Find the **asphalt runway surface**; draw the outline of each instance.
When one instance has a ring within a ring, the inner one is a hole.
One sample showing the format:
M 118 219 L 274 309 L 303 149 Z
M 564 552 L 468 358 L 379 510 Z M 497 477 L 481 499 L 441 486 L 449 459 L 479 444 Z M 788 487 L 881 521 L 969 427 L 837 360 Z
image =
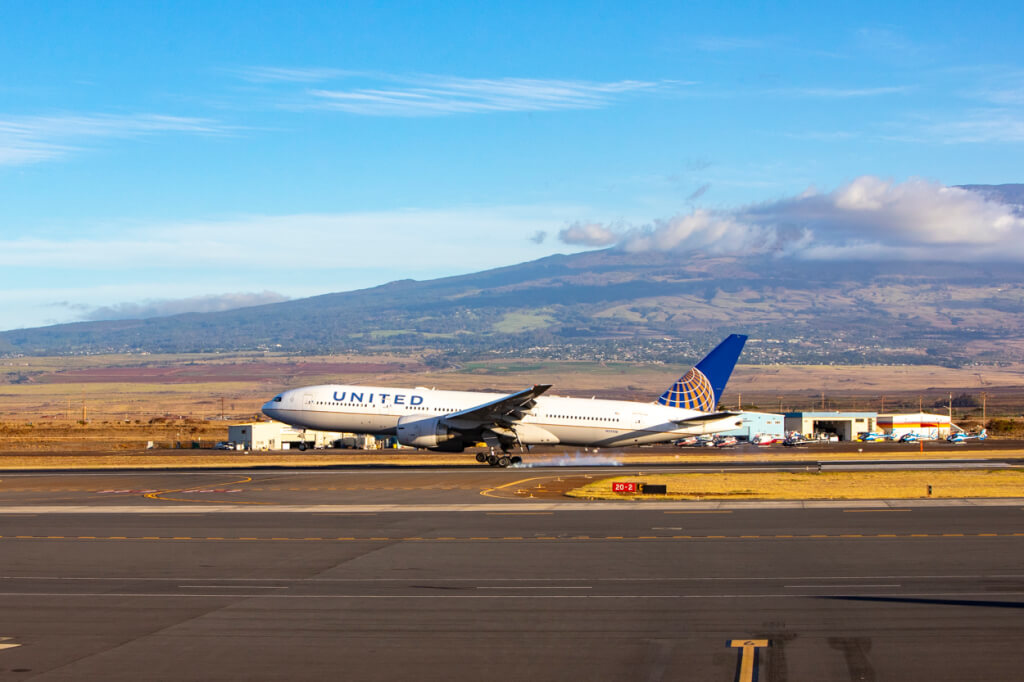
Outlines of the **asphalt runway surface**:
M 411 680 L 738 680 L 923 680 L 1018 680 L 1024 657 L 1024 502 L 1010 499 L 991 506 L 966 503 L 826 503 L 794 510 L 771 504 L 730 505 L 558 502 L 502 496 L 536 477 L 617 475 L 630 469 L 556 471 L 477 469 L 0 475 L 0 680 Z

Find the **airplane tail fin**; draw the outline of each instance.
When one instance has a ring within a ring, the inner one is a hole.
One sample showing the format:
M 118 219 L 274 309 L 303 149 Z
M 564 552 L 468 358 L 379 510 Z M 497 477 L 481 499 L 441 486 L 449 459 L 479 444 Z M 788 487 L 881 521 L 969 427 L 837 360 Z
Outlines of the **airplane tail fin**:
M 658 398 L 658 404 L 707 412 L 714 412 L 741 352 L 748 337 L 745 335 L 731 334 Z

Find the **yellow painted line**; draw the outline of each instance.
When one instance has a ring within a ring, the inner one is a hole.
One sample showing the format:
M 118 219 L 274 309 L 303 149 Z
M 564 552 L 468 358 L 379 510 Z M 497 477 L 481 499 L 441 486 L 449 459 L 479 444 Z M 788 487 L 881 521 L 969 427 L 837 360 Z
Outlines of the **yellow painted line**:
M 877 513 L 900 512 L 909 512 L 913 510 L 907 508 L 891 509 L 844 509 L 843 513 Z
M 497 497 L 489 493 L 507 488 L 511 486 L 518 485 L 531 481 L 555 478 L 558 476 L 539 476 L 537 477 L 532 477 L 521 479 L 495 487 L 486 489 L 481 491 L 480 495 L 487 497 Z
M 730 510 L 689 510 L 685 511 L 665 511 L 664 514 L 730 514 L 734 513 Z
M 964 534 L 958 533 L 945 533 L 941 535 L 944 537 L 964 537 Z
M 193 489 L 193 487 L 186 487 L 177 489 L 153 492 L 145 494 L 144 497 L 150 499 L 166 501 L 186 502 L 193 503 L 198 500 L 192 499 L 165 497 L 165 495 L 171 494 Z M 212 500 L 204 499 L 203 502 L 213 504 L 250 505 L 271 505 L 277 503 L 271 502 L 241 501 L 237 500 Z M 243 477 L 243 478 L 225 483 L 209 486 L 221 488 L 233 485 L 243 484 L 254 480 L 250 477 Z
M 736 682 L 753 682 L 757 661 L 757 650 L 761 648 L 765 648 L 769 646 L 770 640 L 730 640 L 730 647 L 741 649 L 740 667 Z

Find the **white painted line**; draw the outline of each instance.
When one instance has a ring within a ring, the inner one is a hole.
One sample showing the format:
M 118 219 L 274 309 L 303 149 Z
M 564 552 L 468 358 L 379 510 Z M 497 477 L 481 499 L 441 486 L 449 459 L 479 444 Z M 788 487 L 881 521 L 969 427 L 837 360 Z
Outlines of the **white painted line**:
M 199 589 L 204 590 L 287 590 L 289 587 L 283 587 L 256 585 L 179 585 L 178 587 L 183 590 Z
M 477 586 L 476 589 L 481 590 L 561 590 L 568 590 L 572 589 L 585 590 L 594 589 L 590 586 Z
M 892 588 L 901 587 L 901 584 L 811 584 L 809 585 L 784 585 L 785 588 L 799 589 L 806 588 L 825 588 L 829 589 L 840 588 Z
M 644 594 L 640 595 L 546 594 L 541 595 L 519 594 L 512 595 L 492 594 L 460 594 L 442 593 L 398 595 L 330 594 L 301 595 L 297 594 L 221 594 L 199 593 L 195 594 L 171 593 L 117 593 L 113 592 L 85 593 L 0 592 L 0 597 L 45 597 L 64 598 L 75 597 L 98 598 L 222 598 L 299 599 L 395 600 L 400 599 L 529 599 L 644 600 L 648 599 L 665 600 L 746 599 L 792 599 L 855 596 L 859 598 L 876 596 L 883 599 L 902 598 L 950 598 L 983 597 L 990 601 L 999 602 L 1001 597 L 1024 597 L 1024 592 L 925 592 L 848 595 L 774 593 L 734 594 Z

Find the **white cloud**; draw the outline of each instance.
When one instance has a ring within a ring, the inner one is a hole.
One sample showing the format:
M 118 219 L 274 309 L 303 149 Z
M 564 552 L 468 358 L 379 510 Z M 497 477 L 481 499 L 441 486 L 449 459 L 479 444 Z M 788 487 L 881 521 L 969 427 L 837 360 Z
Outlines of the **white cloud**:
M 49 160 L 80 149 L 88 140 L 137 137 L 166 133 L 217 134 L 227 132 L 229 128 L 209 119 L 149 114 L 123 115 L 88 114 L 63 114 L 44 116 L 29 116 L 0 118 L 0 165 L 19 165 Z
M 622 237 L 614 229 L 595 223 L 589 223 L 575 222 L 559 232 L 559 239 L 569 245 L 604 246 L 616 243 Z
M 173 315 L 185 313 L 208 312 L 217 312 L 290 300 L 288 296 L 269 291 L 254 293 L 234 293 L 196 296 L 180 299 L 149 299 L 137 302 L 124 302 L 97 308 L 82 315 L 81 319 L 90 320 L 138 319 Z
M 988 198 L 980 193 L 919 179 L 898 183 L 872 176 L 863 176 L 827 194 L 810 189 L 798 196 L 727 211 L 698 210 L 645 226 L 609 228 L 601 225 L 587 225 L 587 232 L 559 235 L 566 243 L 613 244 L 630 251 L 691 250 L 717 254 L 781 254 L 810 259 L 873 258 L 947 259 L 952 258 L 1007 259 L 1024 260 L 1024 218 L 1011 207 Z M 595 240 L 585 241 L 586 234 L 597 235 Z

